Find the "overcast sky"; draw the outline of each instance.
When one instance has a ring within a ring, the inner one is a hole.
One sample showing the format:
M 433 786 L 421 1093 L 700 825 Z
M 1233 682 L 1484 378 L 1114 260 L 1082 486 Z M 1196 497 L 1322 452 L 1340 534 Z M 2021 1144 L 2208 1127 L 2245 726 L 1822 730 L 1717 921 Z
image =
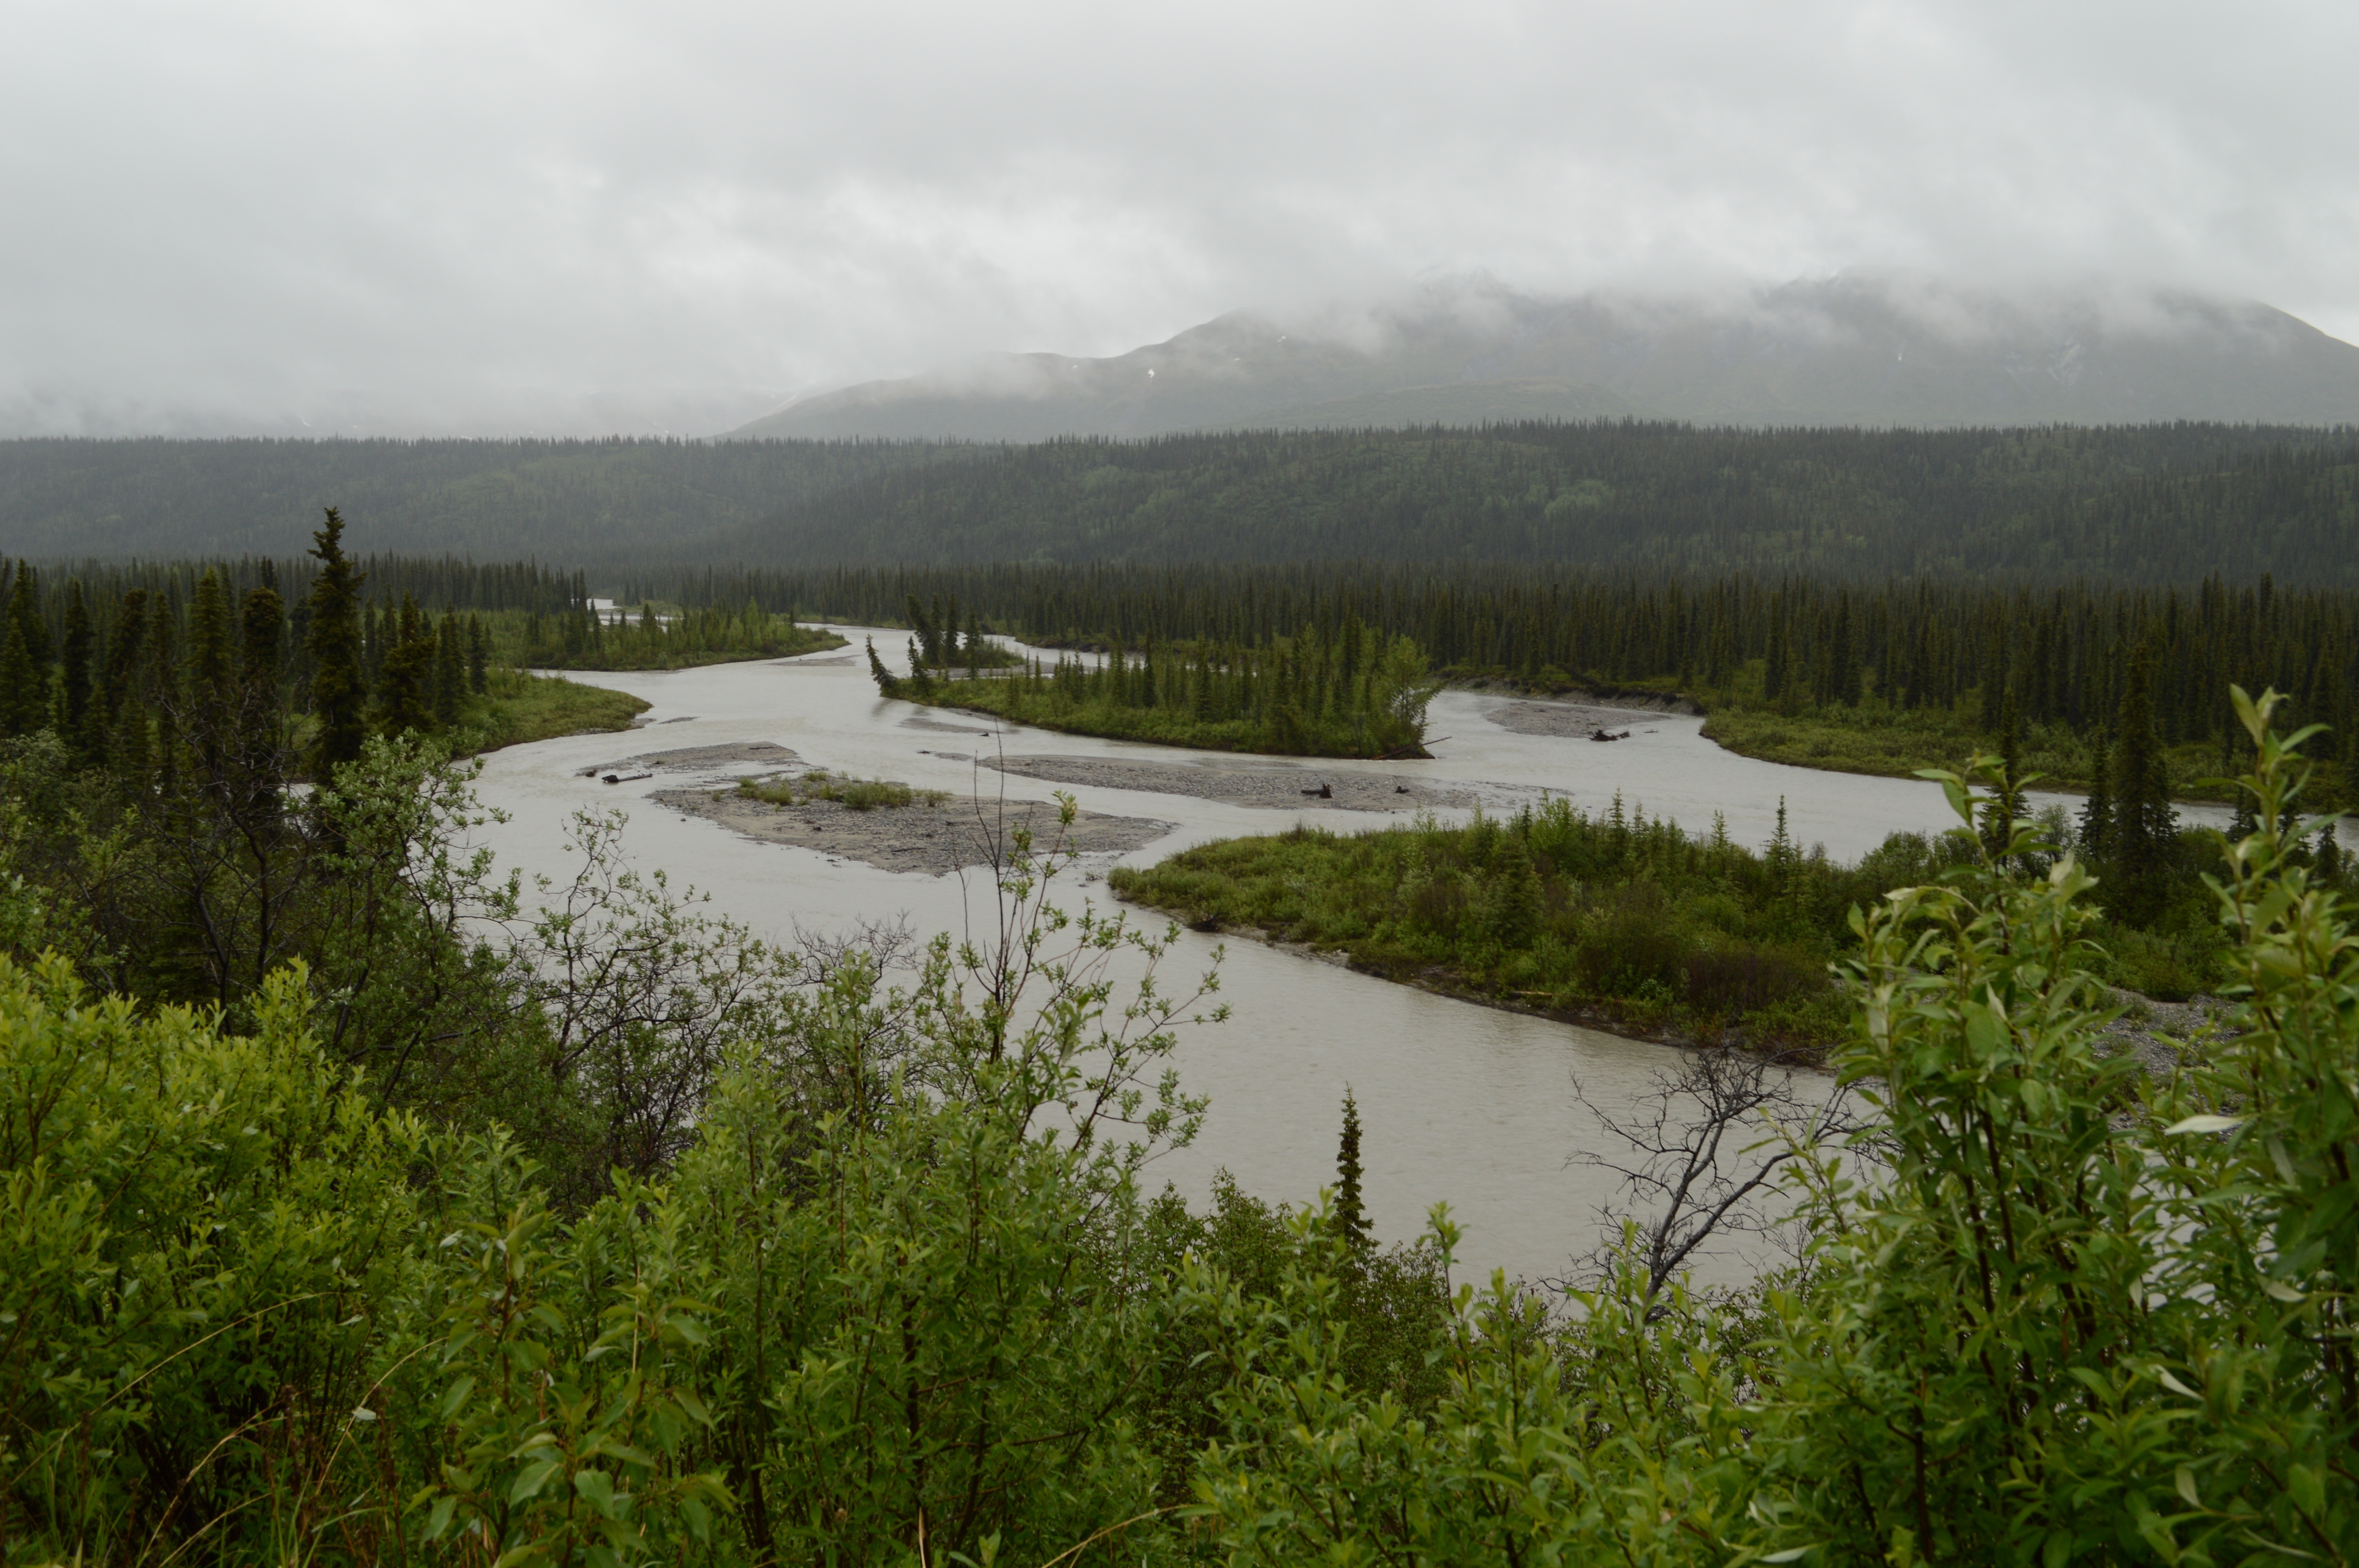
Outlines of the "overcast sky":
M 2345 339 L 2359 338 L 2359 5 L 1799 0 L 1511 4 L 605 4 L 10 0 L 0 61 L 0 433 L 348 429 L 393 434 L 708 430 L 739 423 L 792 395 L 1003 348 L 1115 353 L 1239 306 L 1298 314 L 1471 273 L 1538 292 L 1787 280 L 1860 266 L 1918 269 L 1971 284 L 2073 276 L 2149 281 L 2269 300 Z

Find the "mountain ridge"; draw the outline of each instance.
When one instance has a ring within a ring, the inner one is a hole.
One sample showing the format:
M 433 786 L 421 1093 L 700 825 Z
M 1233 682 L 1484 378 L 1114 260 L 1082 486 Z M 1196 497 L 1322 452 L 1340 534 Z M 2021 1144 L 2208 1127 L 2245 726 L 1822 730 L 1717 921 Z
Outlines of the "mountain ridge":
M 1101 359 L 1043 353 L 997 355 L 897 380 L 871 381 L 804 399 L 715 438 L 939 438 L 1023 442 L 1072 435 L 1130 437 L 1245 428 L 1307 428 L 1632 417 L 1736 426 L 1992 427 L 2195 420 L 2325 426 L 2359 422 L 2359 349 L 2267 305 L 2155 289 L 2015 297 L 1849 275 L 1711 301 L 1588 296 L 1550 299 L 1497 287 L 1437 291 L 1339 327 L 1297 330 L 1247 311 L 1232 312 L 1125 353 Z

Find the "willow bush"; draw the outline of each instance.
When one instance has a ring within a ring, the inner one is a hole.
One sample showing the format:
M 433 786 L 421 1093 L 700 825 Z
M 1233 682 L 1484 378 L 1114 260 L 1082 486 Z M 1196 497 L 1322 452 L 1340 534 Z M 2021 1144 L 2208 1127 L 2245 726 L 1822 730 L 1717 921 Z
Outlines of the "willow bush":
M 1823 1563 L 2347 1562 L 2359 1547 L 2359 1403 L 2348 1300 L 2359 1261 L 2359 956 L 2343 907 L 2306 861 L 2297 745 L 2238 693 L 2256 748 L 2252 830 L 2231 846 L 2214 892 L 2233 939 L 2233 1015 L 2158 1077 L 2105 1051 L 2085 869 L 2041 851 L 2034 823 L 1977 836 L 1978 857 L 1857 914 L 1856 1018 L 1833 1063 L 1883 1113 L 1844 1143 L 1792 1152 L 1799 1262 L 1739 1291 L 1651 1281 L 1632 1251 L 1564 1300 L 1503 1278 L 1438 1302 L 1421 1282 L 1457 1240 L 1445 1212 L 1404 1270 L 1372 1264 L 1356 1226 L 1324 1206 L 1193 1222 L 1143 1192 L 1155 1152 L 1188 1141 L 1201 1111 L 1170 1073 L 1177 1025 L 1220 1010 L 1153 982 L 1167 940 L 1056 907 L 1028 843 L 1003 871 L 1001 922 L 990 942 L 931 945 L 906 986 L 852 952 L 769 999 L 723 1053 L 677 1153 L 560 1208 L 541 1185 L 526 1133 L 445 1126 L 380 1100 L 318 1043 L 326 1009 L 299 968 L 277 971 L 230 1032 L 219 1014 L 92 994 L 64 957 L 0 958 L 0 1547 L 8 1562 L 948 1563 Z M 52 916 L 14 871 L 0 874 L 0 932 L 36 936 Z M 1993 763 L 1943 781 L 1967 823 L 2009 784 Z

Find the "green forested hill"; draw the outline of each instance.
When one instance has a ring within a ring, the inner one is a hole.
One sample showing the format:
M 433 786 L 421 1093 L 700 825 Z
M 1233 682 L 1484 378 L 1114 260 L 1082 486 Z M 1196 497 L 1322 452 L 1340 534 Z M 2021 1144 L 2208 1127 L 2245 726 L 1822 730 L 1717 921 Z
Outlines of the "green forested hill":
M 54 557 L 293 555 L 304 548 L 322 504 L 338 504 L 378 550 L 540 558 L 601 569 L 714 563 L 778 566 L 1005 561 L 1258 563 L 1313 559 L 1531 562 L 1707 574 L 1743 568 L 1841 577 L 1964 573 L 2148 582 L 2274 575 L 2289 583 L 2359 585 L 2359 431 L 2193 424 L 1951 431 L 1746 430 L 1627 422 L 1495 424 L 1483 428 L 1271 431 L 991 446 L 918 442 L 0 442 L 0 554 Z
M 164 440 L 26 439 L 0 442 L 0 554 L 64 557 L 293 556 L 307 548 L 323 505 L 337 505 L 384 548 L 412 555 L 451 552 L 501 558 L 535 554 L 573 561 L 689 556 L 705 559 L 721 537 L 878 468 L 929 460 L 958 448 L 853 441 L 723 447 L 672 439 L 602 440 Z

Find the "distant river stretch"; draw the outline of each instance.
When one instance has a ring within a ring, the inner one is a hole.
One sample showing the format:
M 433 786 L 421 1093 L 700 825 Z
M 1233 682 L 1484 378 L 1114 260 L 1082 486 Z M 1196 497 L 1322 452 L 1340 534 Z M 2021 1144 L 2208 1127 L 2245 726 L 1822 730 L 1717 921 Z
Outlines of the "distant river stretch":
M 1364 1119 L 1364 1195 L 1379 1235 L 1390 1240 L 1417 1233 L 1433 1202 L 1447 1199 L 1465 1231 L 1459 1277 L 1480 1280 L 1495 1266 L 1531 1278 L 1553 1277 L 1594 1243 L 1606 1183 L 1571 1157 L 1600 1140 L 1570 1088 L 1575 1073 L 1593 1100 L 1625 1104 L 1670 1057 L 1664 1048 L 1433 996 L 1232 936 L 1222 978 L 1233 1021 L 1184 1037 L 1179 1065 L 1186 1087 L 1212 1098 L 1204 1135 L 1156 1170 L 1194 1199 L 1223 1166 L 1247 1190 L 1274 1200 L 1308 1200 L 1332 1179 L 1341 1101 L 1348 1085 Z M 996 793 L 1003 776 L 940 752 L 1173 764 L 1204 754 L 1016 728 L 987 735 L 993 721 L 879 698 L 865 666 L 862 628 L 842 628 L 852 646 L 832 654 L 668 673 L 576 673 L 572 678 L 628 691 L 654 704 L 643 729 L 516 746 L 488 757 L 479 792 L 512 817 L 487 834 L 503 864 L 557 877 L 568 871 L 563 825 L 577 806 L 627 808 L 633 860 L 712 893 L 713 906 L 767 934 L 902 914 L 921 933 L 963 929 L 966 898 L 989 896 L 984 880 L 886 871 L 816 849 L 751 841 L 718 823 L 689 817 L 647 796 L 685 782 L 678 773 L 606 786 L 581 770 L 651 752 L 767 742 L 794 751 L 804 765 L 953 791 Z M 1947 810 L 1935 785 L 1799 769 L 1736 757 L 1699 738 L 1699 719 L 1631 712 L 1619 743 L 1512 731 L 1489 718 L 1511 699 L 1449 691 L 1432 704 L 1430 762 L 1301 762 L 1305 786 L 1360 775 L 1407 775 L 1509 807 L 1549 792 L 1596 811 L 1614 796 L 1704 831 L 1718 810 L 1739 842 L 1766 843 L 1783 796 L 1795 838 L 1848 859 L 1875 847 L 1888 831 L 1946 827 Z M 1110 863 L 1149 864 L 1178 849 L 1213 838 L 1282 830 L 1299 817 L 1339 831 L 1402 818 L 1404 812 L 1277 808 L 1097 784 L 1056 785 L 1020 776 L 1005 780 L 1009 796 L 1044 800 L 1052 787 L 1070 789 L 1084 810 L 1175 825 L 1144 847 L 1087 861 L 1065 899 L 1107 898 L 1102 873 Z M 1173 981 L 1201 970 L 1215 939 L 1187 933 L 1174 959 Z M 879 651 L 904 647 L 906 632 L 876 632 Z M 1337 792 L 1339 802 L 1374 794 L 1364 786 Z

